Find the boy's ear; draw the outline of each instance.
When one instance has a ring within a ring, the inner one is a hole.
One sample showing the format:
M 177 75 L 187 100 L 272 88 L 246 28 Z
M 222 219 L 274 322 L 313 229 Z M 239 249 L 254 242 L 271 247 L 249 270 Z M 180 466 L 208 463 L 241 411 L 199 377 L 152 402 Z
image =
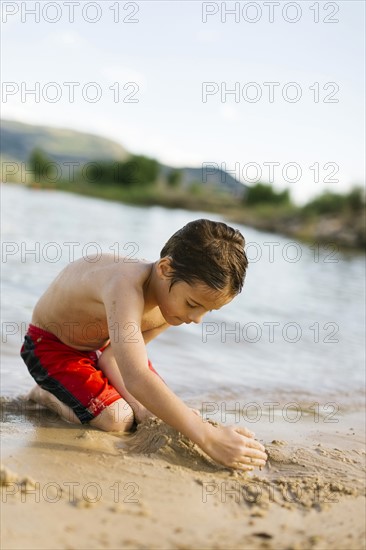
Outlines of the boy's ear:
M 165 279 L 171 278 L 170 277 L 172 272 L 171 263 L 171 257 L 169 256 L 165 256 L 167 257 L 162 258 L 158 261 L 157 268 L 158 275 Z

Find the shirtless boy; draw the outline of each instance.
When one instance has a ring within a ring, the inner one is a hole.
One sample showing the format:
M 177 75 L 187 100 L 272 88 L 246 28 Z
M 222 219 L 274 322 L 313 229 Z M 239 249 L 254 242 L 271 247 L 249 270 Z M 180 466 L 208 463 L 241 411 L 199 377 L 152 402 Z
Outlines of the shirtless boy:
M 208 311 L 217 310 L 230 302 L 242 289 L 247 266 L 243 235 L 224 223 L 201 219 L 189 223 L 170 238 L 161 251 L 160 259 L 154 262 L 117 258 L 107 253 L 97 260 L 82 258 L 68 265 L 57 277 L 36 304 L 28 331 L 20 353 L 37 385 L 30 393 L 29 398 L 58 412 L 66 420 L 76 423 L 87 423 L 105 431 L 128 431 L 136 421 L 155 415 L 196 443 L 217 462 L 229 467 L 245 470 L 264 465 L 267 458 L 264 448 L 247 428 L 228 426 L 214 426 L 195 414 L 172 392 L 154 369 L 147 357 L 146 344 L 167 328 L 185 323 L 199 323 Z

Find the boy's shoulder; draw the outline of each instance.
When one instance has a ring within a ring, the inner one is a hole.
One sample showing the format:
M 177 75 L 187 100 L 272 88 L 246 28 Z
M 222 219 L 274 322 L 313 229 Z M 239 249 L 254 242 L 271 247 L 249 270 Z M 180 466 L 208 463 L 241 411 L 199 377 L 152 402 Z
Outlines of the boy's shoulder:
M 87 278 L 106 274 L 114 276 L 124 275 L 124 277 L 129 277 L 133 278 L 137 276 L 143 277 L 145 273 L 149 272 L 154 263 L 146 259 L 138 258 L 132 258 L 129 256 L 117 256 L 111 253 L 103 253 L 102 255 L 96 256 L 85 256 L 67 265 L 67 269 L 76 272 L 78 272 Z
M 141 322 L 144 330 L 160 326 L 163 320 L 160 311 L 156 311 L 155 303 L 147 289 L 149 285 L 155 263 L 145 259 L 131 259 L 127 257 L 120 257 L 116 258 L 112 255 L 106 255 L 96 269 L 88 270 L 87 279 L 87 286 L 93 289 L 94 297 L 99 301 L 103 302 L 108 318 L 117 322 L 132 321 Z
M 134 290 L 139 293 L 143 288 L 152 270 L 154 263 L 149 260 L 119 256 L 117 258 L 114 254 L 104 253 L 102 256 L 96 257 L 89 256 L 81 258 L 67 265 L 65 269 L 61 272 L 54 282 L 57 288 L 63 287 L 64 289 L 77 288 L 84 289 L 87 294 L 96 296 L 102 294 L 106 291 L 117 292 L 121 291 L 125 294 Z
M 108 289 L 112 292 L 122 292 L 126 297 L 131 292 L 141 293 L 151 273 L 154 263 L 146 259 L 132 258 L 128 256 L 116 256 L 112 254 L 104 254 L 95 262 L 83 262 L 89 264 L 82 267 L 82 278 L 85 282 L 97 287 L 101 293 Z

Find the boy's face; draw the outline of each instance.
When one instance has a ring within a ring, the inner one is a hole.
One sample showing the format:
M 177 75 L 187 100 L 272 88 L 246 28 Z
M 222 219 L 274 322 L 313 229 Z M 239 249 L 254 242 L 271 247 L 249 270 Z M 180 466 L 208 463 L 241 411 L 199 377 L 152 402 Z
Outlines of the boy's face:
M 207 312 L 213 310 L 217 310 L 232 301 L 234 297 L 229 295 L 224 291 L 218 291 L 210 288 L 203 283 L 198 282 L 192 285 L 185 282 L 176 282 L 169 291 L 171 280 L 168 275 L 171 273 L 169 263 L 159 262 L 158 268 L 158 272 L 160 283 L 160 287 L 158 295 L 159 307 L 167 323 L 174 326 L 186 323 L 188 324 L 192 322 L 199 323 Z

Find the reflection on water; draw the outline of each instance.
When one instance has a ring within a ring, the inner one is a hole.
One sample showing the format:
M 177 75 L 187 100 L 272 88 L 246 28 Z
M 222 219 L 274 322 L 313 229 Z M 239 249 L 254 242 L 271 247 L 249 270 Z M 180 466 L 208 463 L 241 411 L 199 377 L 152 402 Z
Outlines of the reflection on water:
M 203 325 L 173 327 L 161 335 L 148 346 L 149 355 L 157 369 L 172 389 L 185 398 L 217 399 L 224 398 L 247 400 L 253 396 L 317 399 L 325 399 L 331 396 L 345 404 L 361 394 L 364 383 L 364 274 L 364 256 L 345 254 L 320 246 L 301 245 L 286 238 L 234 224 L 242 231 L 246 239 L 250 264 L 243 293 L 223 309 L 206 315 Z M 218 215 L 157 207 L 136 207 L 59 192 L 29 190 L 18 186 L 2 185 L 2 333 L 2 394 L 17 395 L 30 389 L 32 382 L 19 356 L 22 335 L 30 319 L 33 306 L 52 279 L 68 262 L 99 250 L 155 260 L 167 239 L 179 228 L 189 221 L 201 217 L 220 220 Z

